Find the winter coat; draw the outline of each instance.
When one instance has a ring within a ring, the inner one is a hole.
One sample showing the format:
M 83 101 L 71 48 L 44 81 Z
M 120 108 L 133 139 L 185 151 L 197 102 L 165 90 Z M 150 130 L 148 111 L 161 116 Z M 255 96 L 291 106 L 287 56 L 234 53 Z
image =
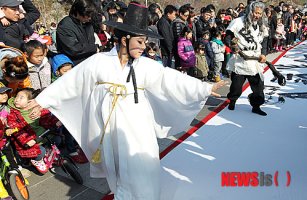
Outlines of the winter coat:
M 41 152 L 38 144 L 36 144 L 31 147 L 27 148 L 25 147 L 26 143 L 37 138 L 37 134 L 36 133 L 33 129 L 30 124 L 28 124 L 22 115 L 20 111 L 15 108 L 11 107 L 10 110 L 7 121 L 8 121 L 8 126 L 13 129 L 18 127 L 18 132 L 15 132 L 11 137 L 11 138 L 18 153 L 22 158 L 36 158 Z M 55 126 L 55 125 L 59 120 L 54 116 L 46 109 L 41 110 L 41 116 L 38 120 L 38 124 L 44 128 L 47 129 Z
M 196 77 L 200 78 L 207 77 L 208 75 L 209 70 L 205 55 L 196 54 Z
M 214 65 L 214 54 L 211 44 L 209 40 L 205 40 L 202 38 L 198 40 L 199 42 L 205 46 L 205 53 L 207 62 L 209 69 L 213 69 Z
M 214 62 L 220 62 L 224 61 L 225 46 L 226 45 L 222 46 L 213 41 L 211 41 L 211 45 L 214 53 Z
M 159 34 L 164 38 L 160 40 L 161 48 L 161 54 L 163 55 L 170 56 L 172 52 L 173 48 L 173 44 L 174 38 L 171 23 L 167 18 L 166 16 L 162 16 L 158 22 L 157 25 L 158 30 Z
M 0 123 L 0 149 L 1 149 L 5 146 L 6 142 L 6 138 L 4 137 L 5 127 L 3 123 L 2 122 L 1 120 Z
M 3 26 L 1 22 L 0 25 L 0 42 L 3 42 L 5 45 L 14 47 L 20 49 L 24 43 L 24 37 L 28 34 L 29 34 L 27 30 L 26 24 L 32 24 L 40 17 L 40 13 L 30 0 L 26 0 L 21 4 L 26 12 L 25 17 L 24 19 L 20 19 L 19 21 L 15 22 L 11 21 L 9 26 Z
M 97 52 L 97 47 L 95 44 L 94 30 L 92 25 L 90 23 L 84 24 L 78 20 L 71 16 L 67 16 L 59 22 L 58 27 L 56 33 L 56 40 L 57 48 L 58 52 L 66 55 L 73 61 L 74 65 L 76 65 Z
M 209 21 L 206 21 L 202 18 L 204 17 L 199 17 L 199 18 L 196 23 L 195 26 L 196 24 L 196 35 L 197 39 L 201 38 L 202 36 L 202 32 L 205 30 L 209 30 L 211 29 L 209 25 Z
M 288 12 L 283 12 L 282 16 L 283 20 L 283 24 L 284 24 L 285 31 L 289 31 L 291 25 L 291 21 L 292 17 L 291 13 L 287 11 Z
M 269 24 L 269 38 L 274 38 L 277 25 L 277 17 L 276 15 L 272 15 L 272 17 L 268 20 Z
M 0 118 L 7 119 L 7 117 L 9 113 L 9 109 L 7 105 L 5 104 L 1 104 L 0 107 Z
M 185 26 L 189 26 L 187 24 L 187 22 L 185 22 L 181 19 L 178 17 L 173 21 L 172 26 L 173 34 L 175 42 L 176 44 L 179 40 L 181 32 Z
M 29 69 L 29 73 L 32 86 L 35 89 L 41 89 L 45 88 L 51 84 L 51 66 L 46 57 L 45 57 L 42 62 L 42 64 L 38 66 L 33 64 L 29 62 L 27 64 Z
M 193 36 L 192 38 L 192 42 L 194 45 L 197 41 L 196 32 L 196 22 L 194 21 L 188 24 L 189 27 L 192 31 Z
M 285 39 L 285 37 L 286 33 L 284 29 L 284 25 L 282 24 L 277 24 L 275 36 L 276 39 Z
M 196 60 L 195 53 L 193 46 L 190 40 L 189 40 L 185 38 L 179 38 L 178 45 L 178 54 L 180 58 L 180 63 L 183 68 L 195 67 Z

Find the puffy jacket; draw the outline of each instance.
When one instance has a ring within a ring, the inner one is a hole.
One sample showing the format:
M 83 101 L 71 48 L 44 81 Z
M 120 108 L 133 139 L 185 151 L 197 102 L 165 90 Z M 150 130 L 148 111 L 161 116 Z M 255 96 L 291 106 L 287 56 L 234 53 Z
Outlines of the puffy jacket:
M 178 45 L 178 54 L 180 58 L 180 61 L 181 67 L 187 68 L 190 67 L 195 67 L 196 59 L 195 52 L 192 44 L 191 41 L 185 38 L 179 38 Z
M 213 41 L 211 41 L 212 48 L 214 53 L 214 62 L 219 62 L 224 61 L 225 46 L 226 45 L 222 46 Z
M 197 41 L 199 42 L 205 46 L 205 53 L 208 66 L 210 70 L 212 70 L 214 66 L 214 54 L 210 41 L 206 40 L 205 40 L 202 38 Z
M 173 21 L 172 26 L 173 34 L 175 42 L 177 43 L 179 39 L 181 31 L 182 31 L 185 26 L 187 26 L 187 23 L 182 20 L 183 19 L 177 18 Z
M 42 89 L 48 87 L 51 83 L 51 66 L 46 57 L 45 57 L 42 62 L 41 65 L 35 65 L 29 62 L 27 63 L 29 70 L 29 74 L 32 87 L 32 88 L 37 89 Z
M 201 35 L 204 30 L 210 30 L 209 22 L 208 21 L 204 21 L 203 17 L 199 17 L 199 19 L 197 21 L 195 25 L 196 25 L 196 36 L 197 38 L 201 38 Z

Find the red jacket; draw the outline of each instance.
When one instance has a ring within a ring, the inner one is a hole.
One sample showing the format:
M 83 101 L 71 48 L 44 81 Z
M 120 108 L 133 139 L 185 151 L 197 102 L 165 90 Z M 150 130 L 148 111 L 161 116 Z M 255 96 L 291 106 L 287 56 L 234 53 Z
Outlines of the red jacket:
M 35 131 L 32 128 L 24 119 L 19 111 L 13 108 L 10 108 L 10 113 L 7 120 L 9 128 L 18 128 L 18 132 L 14 133 L 11 138 L 14 144 L 17 151 L 21 157 L 28 158 L 34 158 L 38 156 L 41 152 L 38 144 L 36 144 L 29 148 L 25 148 L 26 143 L 37 138 Z M 59 120 L 48 111 L 47 109 L 43 109 L 41 112 L 41 116 L 39 119 L 39 125 L 46 129 L 53 127 L 55 127 L 55 125 Z
M 4 137 L 5 127 L 0 119 L 0 149 L 2 149 L 6 143 L 6 138 Z

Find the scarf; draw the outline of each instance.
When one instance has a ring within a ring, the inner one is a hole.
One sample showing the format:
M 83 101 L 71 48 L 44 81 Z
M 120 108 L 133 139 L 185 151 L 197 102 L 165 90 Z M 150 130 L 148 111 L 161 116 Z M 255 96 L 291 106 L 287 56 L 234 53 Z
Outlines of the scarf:
M 220 40 L 216 38 L 214 38 L 211 40 L 221 46 L 224 46 L 223 42 Z
M 15 107 L 14 100 L 15 98 L 13 97 L 8 100 L 8 105 L 12 108 L 19 111 L 21 115 L 24 119 L 31 127 L 38 136 L 42 134 L 45 130 L 44 128 L 39 125 L 39 119 L 33 120 L 29 117 L 29 115 L 32 110 L 23 110 Z M 14 128 L 16 127 L 12 127 L 10 128 Z

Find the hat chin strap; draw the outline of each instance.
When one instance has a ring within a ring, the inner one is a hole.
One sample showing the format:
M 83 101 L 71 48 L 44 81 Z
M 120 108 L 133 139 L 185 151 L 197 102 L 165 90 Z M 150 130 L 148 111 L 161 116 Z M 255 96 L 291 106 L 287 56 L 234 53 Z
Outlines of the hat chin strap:
M 128 74 L 126 82 L 130 82 L 131 77 L 132 79 L 133 86 L 134 90 L 134 98 L 136 105 L 138 102 L 138 97 L 137 86 L 135 72 L 132 64 L 133 64 L 134 59 L 130 54 L 129 47 L 130 35 L 127 35 L 126 38 L 126 46 L 129 58 L 128 59 L 128 66 L 130 67 L 129 74 Z

